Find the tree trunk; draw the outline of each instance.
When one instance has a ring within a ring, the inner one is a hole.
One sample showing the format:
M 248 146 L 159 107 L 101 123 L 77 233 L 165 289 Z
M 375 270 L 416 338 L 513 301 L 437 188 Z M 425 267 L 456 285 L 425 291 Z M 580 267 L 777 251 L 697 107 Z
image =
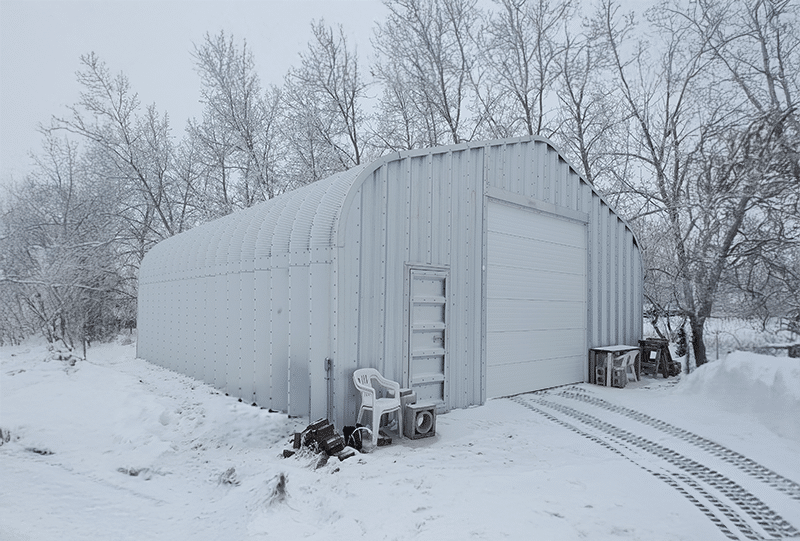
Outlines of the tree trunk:
M 705 318 L 702 318 L 694 315 L 690 315 L 689 319 L 691 331 L 691 338 L 692 346 L 695 357 L 695 363 L 698 368 L 707 362 L 706 350 L 703 338 Z

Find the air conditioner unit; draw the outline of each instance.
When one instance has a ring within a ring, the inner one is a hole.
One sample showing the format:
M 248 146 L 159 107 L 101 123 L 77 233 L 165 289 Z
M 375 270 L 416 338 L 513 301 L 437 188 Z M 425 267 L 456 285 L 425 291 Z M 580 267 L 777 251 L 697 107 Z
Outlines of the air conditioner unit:
M 436 404 L 417 403 L 415 404 L 407 404 L 404 411 L 404 435 L 410 439 L 418 439 L 435 436 L 436 412 Z

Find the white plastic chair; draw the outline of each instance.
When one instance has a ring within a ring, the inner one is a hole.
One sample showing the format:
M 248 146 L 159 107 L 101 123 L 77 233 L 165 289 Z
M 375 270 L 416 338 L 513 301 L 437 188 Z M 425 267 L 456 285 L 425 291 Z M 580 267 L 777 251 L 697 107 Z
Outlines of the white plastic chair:
M 403 421 L 403 415 L 400 397 L 400 385 L 396 382 L 384 378 L 375 368 L 363 368 L 355 371 L 353 375 L 354 384 L 361 393 L 361 405 L 356 423 L 360 423 L 364 412 L 368 410 L 372 413 L 372 444 L 377 446 L 379 434 L 380 422 L 383 415 L 388 413 L 397 412 L 398 434 L 402 439 Z M 373 386 L 373 380 L 377 380 L 380 386 L 393 392 L 393 397 L 378 398 L 376 390 Z
M 639 355 L 639 350 L 631 350 L 615 359 L 615 364 L 624 367 L 627 381 L 639 382 L 639 378 L 637 377 L 635 363 L 636 359 Z

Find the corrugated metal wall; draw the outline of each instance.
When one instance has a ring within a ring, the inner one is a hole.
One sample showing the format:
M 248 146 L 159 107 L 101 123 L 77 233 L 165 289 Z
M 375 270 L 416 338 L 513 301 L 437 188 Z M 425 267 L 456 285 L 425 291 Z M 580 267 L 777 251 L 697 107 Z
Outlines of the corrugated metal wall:
M 344 207 L 339 237 L 338 284 L 339 327 L 337 331 L 335 404 L 336 418 L 354 422 L 359 401 L 350 378 L 356 367 L 373 366 L 392 379 L 402 382 L 408 355 L 408 282 L 411 268 L 448 269 L 448 345 L 447 384 L 448 407 L 463 407 L 481 402 L 482 318 L 482 244 L 484 149 L 459 147 L 450 151 L 404 153 L 401 157 L 385 161 L 358 186 Z
M 487 204 L 490 197 L 588 223 L 588 347 L 628 342 L 634 345 L 641 335 L 641 263 L 633 234 L 600 197 L 568 165 L 548 141 L 529 137 L 511 140 L 404 153 L 383 161 L 360 183 L 356 183 L 345 204 L 340 225 L 337 286 L 336 379 L 334 402 L 337 422 L 353 423 L 359 402 L 349 377 L 357 367 L 373 366 L 392 379 L 403 382 L 404 367 L 408 361 L 408 269 L 429 267 L 449 269 L 447 408 L 459 408 L 485 401 L 485 297 L 484 282 Z
M 140 267 L 138 355 L 155 363 L 196 378 L 241 399 L 293 414 L 325 416 L 327 409 L 325 360 L 332 352 L 331 317 L 334 278 L 332 249 L 338 216 L 343 201 L 362 166 L 196 228 L 158 244 L 148 254 Z

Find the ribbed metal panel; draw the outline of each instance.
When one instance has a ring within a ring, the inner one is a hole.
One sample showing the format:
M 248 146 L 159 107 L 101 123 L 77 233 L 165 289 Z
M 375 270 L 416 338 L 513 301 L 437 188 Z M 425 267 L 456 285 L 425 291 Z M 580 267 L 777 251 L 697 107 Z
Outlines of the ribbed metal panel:
M 269 258 L 272 252 L 273 240 L 273 236 L 277 222 L 286 206 L 292 199 L 286 196 L 271 200 L 269 205 L 263 204 L 269 210 L 260 221 L 254 221 L 258 226 L 258 230 L 254 247 L 254 259 L 259 260 Z M 265 268 L 269 268 L 268 264 Z
M 264 224 L 273 210 L 270 205 L 259 205 L 254 211 L 252 219 L 245 221 L 246 229 L 242 242 L 242 254 L 252 254 L 252 258 L 241 258 L 242 264 L 246 261 L 250 263 L 255 269 L 255 262 L 264 255 L 259 252 L 259 234 Z
M 317 248 L 327 249 L 335 245 L 342 203 L 347 196 L 351 187 L 367 167 L 365 164 L 333 176 L 325 189 L 325 195 L 321 201 L 314 216 L 312 229 L 310 237 L 310 245 L 312 249 Z
M 203 380 L 231 394 L 267 407 L 286 410 L 302 415 L 325 415 L 325 400 L 311 400 L 311 389 L 321 392 L 318 381 L 311 385 L 312 376 L 324 382 L 324 357 L 330 354 L 330 333 L 322 323 L 330 324 L 330 300 L 322 300 L 331 295 L 333 241 L 339 209 L 359 171 L 349 171 L 204 225 L 161 242 L 148 253 L 140 268 L 138 355 L 150 361 Z M 318 248 L 313 268 L 308 254 L 311 246 Z M 311 303 L 312 294 L 318 296 L 317 302 Z
M 339 233 L 338 290 L 341 326 L 337 330 L 337 357 L 346 367 L 336 372 L 335 418 L 353 421 L 359 400 L 349 376 L 356 367 L 372 366 L 405 385 L 410 385 L 410 350 L 415 349 L 411 325 L 411 274 L 417 271 L 447 272 L 447 350 L 444 389 L 446 408 L 461 407 L 482 402 L 482 287 L 484 146 L 463 146 L 405 153 L 386 160 L 359 184 L 342 211 L 342 228 Z
M 298 212 L 305 198 L 309 196 L 308 190 L 291 192 L 288 202 L 279 215 L 271 236 L 271 246 L 270 255 L 274 258 L 278 256 L 290 254 L 290 246 L 292 231 L 293 227 L 297 225 L 296 220 Z M 285 257 L 283 260 L 288 261 Z

